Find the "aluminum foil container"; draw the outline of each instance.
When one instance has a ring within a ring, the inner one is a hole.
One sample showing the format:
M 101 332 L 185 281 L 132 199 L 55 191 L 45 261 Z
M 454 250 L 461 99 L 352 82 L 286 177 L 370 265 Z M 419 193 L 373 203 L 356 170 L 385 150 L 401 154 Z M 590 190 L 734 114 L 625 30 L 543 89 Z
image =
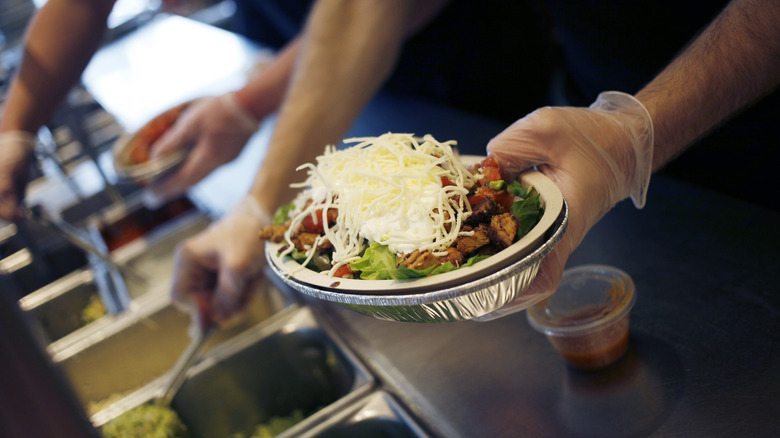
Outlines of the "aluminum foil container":
M 183 163 L 187 156 L 188 149 L 180 149 L 162 157 L 153 158 L 149 157 L 149 148 L 157 140 L 173 125 L 185 109 L 190 105 L 192 101 L 187 101 L 165 111 L 151 119 L 136 132 L 121 135 L 112 148 L 114 169 L 120 181 L 138 184 L 140 186 L 159 180 L 170 174 Z
M 273 272 L 292 288 L 306 295 L 340 304 L 357 312 L 383 320 L 426 323 L 464 321 L 485 317 L 512 302 L 513 311 L 524 309 L 546 298 L 550 294 L 528 294 L 526 290 L 535 277 L 543 258 L 552 251 L 564 234 L 568 223 L 568 204 L 563 200 L 560 212 L 536 248 L 520 258 L 502 266 L 491 266 L 492 269 L 480 271 L 480 275 L 468 277 L 461 283 L 442 283 L 438 289 L 429 285 L 418 293 L 407 287 L 402 294 L 389 294 L 376 291 L 357 293 L 346 292 L 338 289 L 338 279 L 332 279 L 334 287 L 315 286 L 289 273 L 276 256 L 278 246 L 266 245 L 266 254 Z M 381 280 L 362 280 L 367 284 Z

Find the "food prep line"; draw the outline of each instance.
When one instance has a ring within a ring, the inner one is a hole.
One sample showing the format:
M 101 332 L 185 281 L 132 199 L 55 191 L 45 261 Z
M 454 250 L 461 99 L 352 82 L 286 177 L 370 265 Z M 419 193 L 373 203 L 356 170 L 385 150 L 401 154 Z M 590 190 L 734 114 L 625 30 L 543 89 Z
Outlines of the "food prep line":
M 221 360 L 204 360 L 192 370 L 180 396 L 217 374 L 218 362 L 236 370 L 262 360 L 264 341 L 284 332 L 284 320 L 300 318 L 319 333 L 333 334 L 337 347 L 374 382 L 355 397 L 295 436 L 349 436 L 350 431 L 367 431 L 358 419 L 378 419 L 374 424 L 386 425 L 386 418 L 400 419 L 407 436 L 458 437 L 677 437 L 780 436 L 780 399 L 780 318 L 780 260 L 776 257 L 780 242 L 780 213 L 657 175 L 652 178 L 646 209 L 636 210 L 627 202 L 620 203 L 597 224 L 569 260 L 569 267 L 594 263 L 612 265 L 626 271 L 635 281 L 637 300 L 631 318 L 629 353 L 604 371 L 585 372 L 569 369 L 545 338 L 528 324 L 524 311 L 492 321 L 418 324 L 383 321 L 359 314 L 339 305 L 291 294 L 296 303 L 213 350 Z M 457 139 L 460 146 L 477 151 L 505 127 L 500 123 L 429 103 L 382 93 L 369 104 L 347 136 L 375 135 L 388 131 L 426 133 L 445 139 Z M 226 195 L 226 189 L 244 186 L 269 136 L 261 134 L 249 143 L 253 153 L 240 157 L 237 164 L 250 173 L 233 172 L 230 186 L 219 176 L 194 189 L 208 201 L 208 210 L 223 213 L 236 198 Z M 69 395 L 74 388 L 65 387 L 51 394 L 48 413 L 79 419 L 81 405 L 74 409 Z M 137 404 L 151 397 L 146 386 L 125 401 Z M 252 369 L 239 372 L 246 380 L 262 377 Z M 40 382 L 56 381 L 56 370 L 41 375 Z M 128 119 L 152 116 L 148 114 L 127 114 Z M 382 430 L 393 437 L 394 425 Z M 273 285 L 286 294 L 283 284 Z
M 298 415 L 300 422 L 280 436 L 348 436 L 352 431 L 401 437 L 424 437 L 428 436 L 396 398 L 387 392 L 335 332 L 326 331 L 290 289 L 266 280 L 253 294 L 246 311 L 211 337 L 200 360 L 188 372 L 187 378 L 172 400 L 172 408 L 183 419 L 192 437 L 251 435 L 253 429 L 275 419 Z M 137 202 L 112 206 L 99 214 L 102 222 L 90 221 L 88 226 L 95 239 L 95 245 L 109 254 L 120 270 L 130 265 L 148 277 L 141 285 L 132 276 L 116 277 L 126 295 L 121 309 L 81 326 L 78 321 L 79 309 L 97 290 L 94 266 L 74 272 L 22 298 L 20 308 L 24 311 L 57 372 L 62 373 L 79 406 L 98 428 L 136 406 L 156 402 L 179 355 L 189 342 L 192 320 L 188 314 L 174 305 L 168 293 L 173 267 L 174 247 L 182 240 L 205 228 L 211 222 L 207 215 L 186 199 L 173 202 L 174 207 L 150 211 Z
M 425 435 L 447 437 L 498 436 L 570 437 L 697 436 L 772 436 L 780 432 L 775 413 L 780 407 L 776 395 L 780 390 L 780 336 L 777 323 L 780 312 L 780 267 L 774 254 L 780 245 L 779 213 L 657 175 L 653 179 L 646 209 L 636 210 L 627 201 L 618 205 L 595 227 L 569 261 L 569 266 L 597 263 L 616 266 L 630 274 L 636 283 L 637 302 L 632 312 L 629 350 L 625 357 L 603 371 L 585 372 L 569 369 L 545 338 L 528 324 L 524 311 L 492 321 L 425 324 L 390 322 L 367 317 L 336 304 L 297 296 L 326 332 L 336 334 L 376 380 L 380 390 L 402 406 Z M 429 115 L 432 129 L 450 129 L 445 122 L 458 118 L 458 130 L 473 120 L 470 141 L 487 141 L 486 121 L 429 105 L 420 113 Z M 409 106 L 409 101 L 381 95 L 362 116 L 368 123 L 355 125 L 354 131 L 375 128 L 374 123 L 420 123 L 393 119 L 399 108 Z

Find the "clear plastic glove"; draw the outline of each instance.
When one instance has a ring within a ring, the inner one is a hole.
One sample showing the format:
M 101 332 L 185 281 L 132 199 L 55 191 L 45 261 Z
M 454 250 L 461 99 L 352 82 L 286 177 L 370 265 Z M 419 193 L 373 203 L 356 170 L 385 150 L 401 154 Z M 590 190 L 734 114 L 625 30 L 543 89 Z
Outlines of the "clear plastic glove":
M 23 216 L 22 208 L 28 179 L 29 166 L 34 157 L 33 152 L 36 142 L 36 138 L 33 134 L 23 131 L 9 131 L 0 133 L 0 218 L 12 221 Z
M 618 202 L 630 196 L 637 208 L 643 208 L 652 169 L 652 156 L 654 137 L 652 119 L 644 106 L 631 95 L 618 92 L 603 92 L 589 108 L 559 107 L 547 107 L 539 109 L 514 123 L 488 143 L 487 153 L 497 158 L 501 165 L 512 177 L 522 171 L 535 166 L 558 186 L 567 202 L 569 209 L 569 225 L 561 241 L 543 261 L 536 278 L 529 288 L 532 293 L 552 293 L 558 286 L 568 257 L 579 245 L 588 231 Z M 490 319 L 518 311 L 510 304 L 492 314 Z
M 212 322 L 220 324 L 224 324 L 244 308 L 250 295 L 262 279 L 262 272 L 265 265 L 264 244 L 259 238 L 261 228 L 271 223 L 272 217 L 250 196 L 246 196 L 220 220 L 215 222 L 202 232 L 186 240 L 177 247 L 172 288 L 172 295 L 175 302 L 193 313 L 197 312 L 200 327 L 204 328 Z
M 147 204 L 153 206 L 177 196 L 186 191 L 189 187 L 198 182 L 216 168 L 232 160 L 237 157 L 249 139 L 258 130 L 260 122 L 237 105 L 233 92 L 216 97 L 199 98 L 188 107 L 177 121 L 151 148 L 152 157 L 162 156 L 183 148 L 191 148 L 185 161 L 171 175 L 147 187 L 145 192 Z

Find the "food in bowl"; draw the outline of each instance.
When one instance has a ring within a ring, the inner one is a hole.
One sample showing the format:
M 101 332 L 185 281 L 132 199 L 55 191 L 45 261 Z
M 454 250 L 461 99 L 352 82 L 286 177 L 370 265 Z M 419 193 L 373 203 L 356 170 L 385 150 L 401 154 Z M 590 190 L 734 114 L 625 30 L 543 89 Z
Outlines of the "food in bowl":
M 308 169 L 308 178 L 304 183 L 292 185 L 303 189 L 295 200 L 276 211 L 273 225 L 261 230 L 260 238 L 283 244 L 279 255 L 292 257 L 304 266 L 332 277 L 378 280 L 419 278 L 448 272 L 477 263 L 507 248 L 524 236 L 538 223 L 544 211 L 539 193 L 532 187 L 523 186 L 519 181 L 508 181 L 494 158 L 488 157 L 467 169 L 452 147 L 456 141 L 439 142 L 428 134 L 420 139 L 411 134 L 388 133 L 377 137 L 348 139 L 344 142 L 356 144 L 342 150 L 329 145 L 315 164 L 307 164 L 298 169 Z
M 185 151 L 179 150 L 163 156 L 152 158 L 151 148 L 175 123 L 191 102 L 185 102 L 167 110 L 152 119 L 134 133 L 124 135 L 119 138 L 113 147 L 114 159 L 114 168 L 120 178 L 140 183 L 145 183 L 157 178 L 177 165 L 184 159 Z
M 133 142 L 129 145 L 128 164 L 133 165 L 141 164 L 148 161 L 151 157 L 151 147 L 155 142 L 161 138 L 163 134 L 171 128 L 187 106 L 186 104 L 182 104 L 168 110 L 154 118 L 145 125 L 137 132 Z

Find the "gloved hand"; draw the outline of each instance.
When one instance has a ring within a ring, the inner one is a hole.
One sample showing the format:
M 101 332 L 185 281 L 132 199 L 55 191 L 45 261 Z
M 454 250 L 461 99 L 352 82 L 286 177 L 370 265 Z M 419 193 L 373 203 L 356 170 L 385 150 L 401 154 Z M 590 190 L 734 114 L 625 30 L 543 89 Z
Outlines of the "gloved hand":
M 202 98 L 194 102 L 184 111 L 179 119 L 151 148 L 151 154 L 153 158 L 171 153 L 181 148 L 192 148 L 184 162 L 171 175 L 146 187 L 146 200 L 149 205 L 159 204 L 181 194 L 192 185 L 198 182 L 216 168 L 236 158 L 249 139 L 259 127 L 260 122 L 237 105 L 233 93 L 228 93 L 221 96 Z
M 520 172 L 534 166 L 552 180 L 561 191 L 569 206 L 569 225 L 561 241 L 543 261 L 538 274 L 529 289 L 530 293 L 552 293 L 558 286 L 568 257 L 579 245 L 588 231 L 618 202 L 630 196 L 637 208 L 643 208 L 652 169 L 652 157 L 654 134 L 651 116 L 644 106 L 632 96 L 618 92 L 603 92 L 589 108 L 559 107 L 547 107 L 539 109 L 514 123 L 488 143 L 487 153 L 496 157 L 503 169 L 513 177 Z M 522 309 L 513 309 L 511 303 L 492 314 L 493 319 Z
M 28 179 L 29 166 L 33 158 L 33 152 L 36 142 L 36 138 L 33 134 L 23 131 L 9 131 L 0 133 L 0 218 L 12 221 L 23 216 L 22 206 Z
M 224 324 L 245 307 L 250 294 L 262 279 L 262 270 L 265 264 L 264 245 L 258 236 L 261 228 L 272 223 L 272 218 L 255 199 L 247 195 L 221 219 L 215 222 L 202 232 L 186 240 L 177 247 L 172 292 L 174 301 L 193 313 L 197 312 L 201 329 L 205 327 L 211 322 Z

